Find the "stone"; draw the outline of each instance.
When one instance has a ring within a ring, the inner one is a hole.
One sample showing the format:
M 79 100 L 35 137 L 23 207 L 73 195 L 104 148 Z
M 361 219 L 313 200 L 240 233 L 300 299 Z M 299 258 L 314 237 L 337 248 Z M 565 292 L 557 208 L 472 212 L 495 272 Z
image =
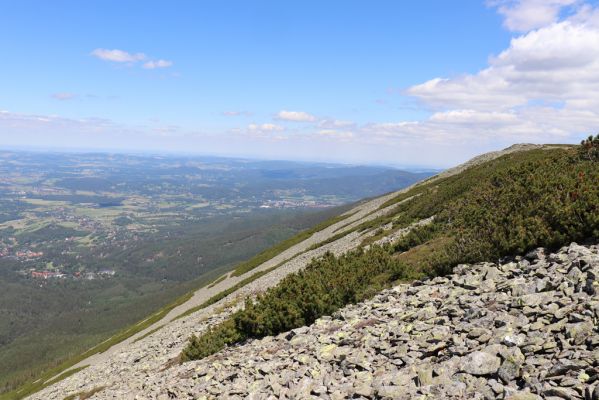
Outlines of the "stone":
M 418 366 L 417 371 L 417 382 L 418 386 L 424 386 L 431 385 L 433 382 L 433 370 L 430 366 L 426 366 L 422 365 L 423 366 Z
M 532 393 L 528 392 L 518 392 L 513 394 L 512 394 L 507 397 L 505 397 L 505 400 L 542 400 L 542 397 Z
M 334 357 L 335 351 L 337 347 L 338 346 L 334 344 L 330 344 L 321 347 L 318 352 L 318 355 L 321 359 L 326 360 L 332 360 Z
M 504 359 L 500 366 L 498 371 L 498 375 L 504 383 L 508 383 L 520 377 L 520 370 L 525 360 L 524 356 L 518 347 L 513 347 L 505 350 L 501 355 Z
M 469 374 L 477 376 L 493 374 L 497 372 L 501 364 L 500 358 L 486 352 L 476 351 L 463 358 L 461 370 Z
M 364 371 L 357 373 L 355 378 L 354 389 L 356 394 L 367 397 L 371 396 L 373 392 L 372 384 L 373 378 L 370 372 Z
M 573 389 L 564 387 L 550 387 L 542 391 L 543 396 L 548 397 L 557 397 L 561 399 L 574 400 L 580 398 L 578 392 Z
M 391 383 L 395 386 L 401 386 L 399 387 L 407 386 L 414 382 L 413 378 L 410 374 L 398 372 L 396 370 L 396 372 L 391 380 Z
M 531 261 L 536 260 L 541 260 L 545 259 L 545 250 L 542 248 L 538 248 L 528 252 L 525 256 L 526 258 L 527 259 Z
M 382 386 L 378 389 L 377 393 L 378 397 L 383 398 L 399 399 L 401 396 L 405 396 L 406 392 L 405 388 L 398 386 L 394 386 L 388 385 L 386 386 Z
M 476 327 L 473 328 L 468 330 L 467 335 L 468 338 L 477 338 L 487 333 L 488 333 L 488 328 Z
M 583 344 L 588 337 L 592 334 L 594 326 L 592 322 L 588 321 L 589 322 L 582 322 L 571 324 L 566 324 L 566 334 L 568 338 L 572 339 L 573 343 L 577 345 Z
M 554 377 L 567 374 L 570 371 L 578 371 L 584 368 L 586 364 L 580 361 L 565 360 L 560 360 L 555 364 L 551 368 L 546 375 L 548 377 Z
M 520 296 L 516 301 L 518 305 L 523 306 L 534 307 L 549 303 L 553 300 L 555 293 L 554 291 L 546 291 L 548 292 L 533 293 Z
M 304 346 L 307 344 L 308 339 L 307 335 L 295 335 L 291 338 L 290 343 L 291 345 L 295 347 L 299 347 Z
M 525 343 L 526 337 L 524 334 L 516 335 L 510 334 L 512 335 L 507 335 L 503 337 L 502 343 L 508 346 L 521 346 Z
M 489 379 L 487 383 L 491 388 L 495 394 L 496 395 L 501 395 L 503 394 L 505 390 L 504 385 L 503 385 L 494 379 Z

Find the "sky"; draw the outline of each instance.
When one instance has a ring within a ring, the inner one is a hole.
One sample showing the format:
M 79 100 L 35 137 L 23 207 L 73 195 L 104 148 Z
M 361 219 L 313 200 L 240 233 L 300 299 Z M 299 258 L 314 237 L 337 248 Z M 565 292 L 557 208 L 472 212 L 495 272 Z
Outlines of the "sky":
M 144 1 L 62 1 L 0 0 L 0 148 L 21 148 L 176 153 L 439 168 L 455 165 L 483 152 L 504 148 L 514 143 L 576 143 L 599 128 L 599 8 L 597 1 L 567 0 L 354 1 L 264 0 Z

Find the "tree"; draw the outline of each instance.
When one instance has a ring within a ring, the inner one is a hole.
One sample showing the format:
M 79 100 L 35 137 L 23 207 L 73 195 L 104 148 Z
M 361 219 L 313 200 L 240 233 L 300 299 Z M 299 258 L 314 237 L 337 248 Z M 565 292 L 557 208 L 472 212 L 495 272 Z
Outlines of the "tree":
M 583 159 L 591 161 L 599 161 L 599 133 L 594 138 L 591 134 L 586 140 L 582 140 L 581 144 L 579 148 L 579 156 Z

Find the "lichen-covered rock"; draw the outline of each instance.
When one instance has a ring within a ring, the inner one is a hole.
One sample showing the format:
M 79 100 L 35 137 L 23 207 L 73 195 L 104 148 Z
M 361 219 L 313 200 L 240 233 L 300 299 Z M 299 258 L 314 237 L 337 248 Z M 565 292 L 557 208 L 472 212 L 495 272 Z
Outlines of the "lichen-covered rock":
M 566 334 L 575 344 L 579 345 L 584 343 L 586 339 L 592 335 L 593 331 L 594 325 L 592 321 L 584 321 L 566 325 Z
M 462 359 L 463 364 L 462 369 L 466 373 L 477 376 L 482 375 L 490 375 L 497 372 L 501 364 L 501 360 L 500 358 L 486 352 L 474 351 Z
M 502 354 L 503 358 L 503 362 L 498 370 L 498 375 L 504 383 L 508 383 L 513 381 L 521 376 L 520 370 L 525 361 L 525 357 L 518 347 L 514 347 L 505 350 Z

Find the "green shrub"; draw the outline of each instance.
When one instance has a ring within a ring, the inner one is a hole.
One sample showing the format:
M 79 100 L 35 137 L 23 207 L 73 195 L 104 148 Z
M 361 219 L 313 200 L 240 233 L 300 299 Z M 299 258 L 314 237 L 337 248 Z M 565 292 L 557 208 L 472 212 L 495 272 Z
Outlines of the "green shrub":
M 523 163 L 492 175 L 486 182 L 482 182 L 470 194 L 455 201 L 445 210 L 440 219 L 445 221 L 448 227 L 454 231 L 455 244 L 449 251 L 456 252 L 463 263 L 484 259 L 493 259 L 510 254 L 521 253 L 538 246 L 555 248 L 571 241 L 578 241 L 593 237 L 599 237 L 599 162 L 582 160 L 568 152 L 548 155 L 545 159 Z
M 219 350 L 227 345 L 234 344 L 249 338 L 258 338 L 279 333 L 314 322 L 318 317 L 331 314 L 346 304 L 358 302 L 387 286 L 397 280 L 417 277 L 391 255 L 388 249 L 374 247 L 367 252 L 359 250 L 337 257 L 329 253 L 318 259 L 313 260 L 305 269 L 286 277 L 276 286 L 259 295 L 256 301 L 246 300 L 245 308 L 199 337 L 192 337 L 182 356 L 182 360 L 188 360 L 202 358 Z
M 444 226 L 438 223 L 433 222 L 433 223 L 417 227 L 412 229 L 406 234 L 399 239 L 394 245 L 394 251 L 399 252 L 409 250 L 409 249 L 427 242 L 438 235 L 442 230 Z
M 217 326 L 208 330 L 208 331 L 199 337 L 192 335 L 188 344 L 181 354 L 181 360 L 184 361 L 200 359 L 217 352 L 223 348 L 228 344 L 240 342 L 244 338 L 236 328 L 233 320 L 229 319 Z
M 599 161 L 599 133 L 595 137 L 591 136 L 581 142 L 581 145 L 579 146 L 578 153 L 581 159 L 591 161 Z

